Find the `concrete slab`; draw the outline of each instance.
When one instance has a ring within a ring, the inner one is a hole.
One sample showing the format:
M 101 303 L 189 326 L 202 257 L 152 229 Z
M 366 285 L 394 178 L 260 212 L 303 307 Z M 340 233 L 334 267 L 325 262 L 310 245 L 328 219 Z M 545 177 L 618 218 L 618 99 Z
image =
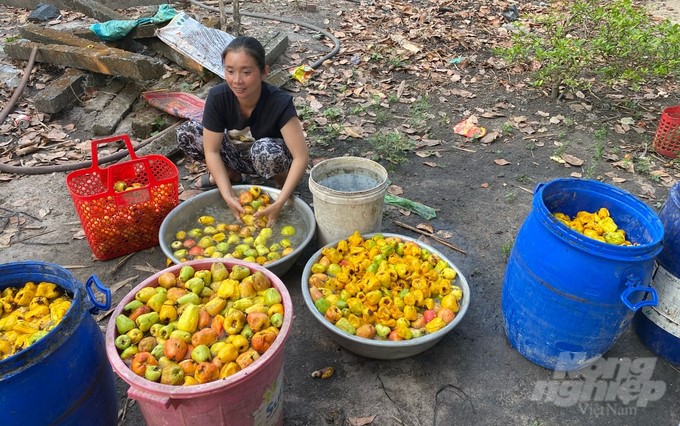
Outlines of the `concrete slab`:
M 272 38 L 262 44 L 265 50 L 265 60 L 266 64 L 270 65 L 274 63 L 279 56 L 285 52 L 288 47 L 289 42 L 288 35 L 281 33 L 276 33 Z
M 127 82 L 126 80 L 118 78 L 114 78 L 110 81 L 106 82 L 105 90 L 99 90 L 94 97 L 84 102 L 83 109 L 87 112 L 97 112 L 102 111 L 117 94 L 126 86 Z
M 289 72 L 286 70 L 275 70 L 277 71 L 270 72 L 269 76 L 264 80 L 267 82 L 275 86 L 279 87 L 283 87 L 291 78 Z
M 77 69 L 68 69 L 62 76 L 54 80 L 44 89 L 37 94 L 33 100 L 35 106 L 38 111 L 51 114 L 58 113 L 78 99 L 84 93 L 87 74 Z
M 154 133 L 164 129 L 178 121 L 180 119 L 151 107 L 147 108 L 144 108 L 134 113 L 131 123 L 131 131 L 135 138 L 140 139 L 145 139 L 149 137 Z
M 131 110 L 133 104 L 137 101 L 142 90 L 142 87 L 136 83 L 131 81 L 109 104 L 106 109 L 98 114 L 96 122 L 93 127 L 94 134 L 101 136 L 110 135 L 115 131 L 116 127 L 127 113 Z
M 130 18 L 117 12 L 101 3 L 94 0 L 60 0 L 66 9 L 79 12 L 85 15 L 93 18 L 101 22 L 105 22 L 111 20 L 125 20 Z M 118 5 L 117 5 L 117 7 L 123 7 Z
M 19 32 L 22 37 L 37 43 L 48 44 L 58 44 L 78 47 L 90 49 L 104 50 L 110 48 L 104 44 L 94 40 L 82 38 L 76 35 L 71 33 L 37 25 L 27 25 L 19 29 Z
M 137 80 L 150 80 L 160 78 L 165 72 L 162 62 L 158 59 L 113 48 L 101 49 L 91 49 L 72 46 L 65 46 L 54 44 L 43 44 L 31 42 L 19 41 L 5 44 L 4 51 L 9 56 L 17 59 L 28 60 L 33 46 L 38 46 L 36 61 L 77 68 L 104 74 L 125 77 Z
M 151 136 L 154 132 L 162 130 L 176 122 L 179 118 L 166 113 L 154 107 L 142 100 L 141 102 L 137 102 L 133 107 L 133 111 L 130 115 L 131 120 L 130 122 L 131 134 L 138 139 L 145 139 Z M 144 89 L 148 91 L 176 90 L 179 78 L 175 74 L 173 76 L 159 81 L 155 84 Z

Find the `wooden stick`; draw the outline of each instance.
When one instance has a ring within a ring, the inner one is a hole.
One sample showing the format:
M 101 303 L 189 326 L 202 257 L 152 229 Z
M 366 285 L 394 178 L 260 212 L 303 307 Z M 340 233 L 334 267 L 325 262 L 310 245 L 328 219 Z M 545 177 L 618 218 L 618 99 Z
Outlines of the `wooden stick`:
M 419 229 L 410 225 L 394 220 L 394 223 L 399 226 L 421 234 L 429 237 L 448 247 L 461 253 L 467 255 L 467 253 L 463 250 L 433 234 Z
M 455 146 L 451 146 L 455 149 L 456 149 L 467 152 L 472 153 L 476 153 L 476 150 L 473 150 L 460 147 Z
M 523 140 L 538 139 L 538 138 L 551 137 L 558 136 L 558 134 L 552 133 L 547 133 L 543 134 L 531 135 L 523 137 Z

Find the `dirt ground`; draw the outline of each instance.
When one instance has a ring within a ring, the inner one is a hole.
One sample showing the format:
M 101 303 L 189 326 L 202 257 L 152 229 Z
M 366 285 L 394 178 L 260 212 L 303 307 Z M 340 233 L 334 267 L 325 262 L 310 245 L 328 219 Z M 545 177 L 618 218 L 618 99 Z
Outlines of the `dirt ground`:
M 423 239 L 446 255 L 464 274 L 471 288 L 471 307 L 458 327 L 428 352 L 400 361 L 378 361 L 354 355 L 329 340 L 304 306 L 300 280 L 305 263 L 318 247 L 314 241 L 283 279 L 293 299 L 295 319 L 285 352 L 284 425 L 442 425 L 447 424 L 596 425 L 680 425 L 680 369 L 658 357 L 651 379 L 666 383 L 663 397 L 644 406 L 633 402 L 588 400 L 568 407 L 531 397 L 538 384 L 553 380 L 553 372 L 528 362 L 506 341 L 501 310 L 501 293 L 507 257 L 522 223 L 530 212 L 535 185 L 558 178 L 575 177 L 599 180 L 628 191 L 657 211 L 667 198 L 669 189 L 680 177 L 680 165 L 654 152 L 652 141 L 662 109 L 680 103 L 677 81 L 656 81 L 634 93 L 623 89 L 585 92 L 553 99 L 528 85 L 526 76 L 494 67 L 489 49 L 503 37 L 502 22 L 493 25 L 509 2 L 433 2 L 416 5 L 406 2 L 360 3 L 328 0 L 316 2 L 317 12 L 303 10 L 312 2 L 249 2 L 243 6 L 246 11 L 289 16 L 327 28 L 342 41 L 342 50 L 324 64 L 306 85 L 289 83 L 307 131 L 312 163 L 327 158 L 351 154 L 376 159 L 388 169 L 392 192 L 437 209 L 437 217 L 429 221 L 387 205 L 383 217 L 383 231 L 419 237 L 394 223 L 398 221 L 414 226 L 425 222 L 466 255 L 429 239 Z M 139 252 L 125 259 L 94 261 L 65 184 L 66 172 L 46 174 L 0 174 L 0 261 L 40 260 L 65 266 L 82 282 L 94 274 L 111 288 L 121 287 L 114 293 L 114 305 L 144 278 L 165 267 L 166 258 L 158 247 Z M 285 30 L 291 41 L 289 48 L 273 67 L 283 69 L 314 61 L 329 51 L 333 44 L 302 27 L 245 17 L 246 32 Z M 84 101 L 53 117 L 44 117 L 44 126 L 73 124 L 65 140 L 78 141 L 68 148 L 82 156 L 82 142 L 89 141 L 97 110 L 88 108 L 111 80 L 103 79 Z M 653 356 L 629 327 L 604 358 L 610 360 L 637 360 Z M 62 70 L 40 64 L 16 111 L 31 112 L 31 99 L 41 87 Z M 137 403 L 126 398 L 127 384 L 117 380 L 122 425 L 144 424 Z M 452 126 L 473 114 L 491 136 L 484 142 L 455 134 Z M 415 47 L 426 53 L 419 62 L 394 27 L 409 27 L 416 21 L 428 26 L 428 37 L 409 33 Z M 0 157 L 7 163 L 23 132 L 9 125 L 0 134 Z M 0 18 L 9 23 L 2 39 L 12 35 L 27 12 L 0 6 Z M 184 159 L 176 158 L 186 199 L 194 194 L 189 187 L 198 170 Z M 391 132 L 409 136 L 412 143 L 402 151 L 386 150 Z M 173 137 L 157 140 L 140 153 L 171 151 Z M 313 379 L 310 372 L 328 366 L 335 367 L 335 375 L 328 380 Z M 296 191 L 306 203 L 314 204 L 305 176 Z M 198 94 L 205 88 L 189 75 L 180 90 L 190 87 Z M 132 133 L 130 116 L 122 122 L 115 133 Z M 46 159 L 28 155 L 20 161 L 44 165 Z M 0 64 L 26 65 L 0 55 Z M 522 6 L 536 11 L 543 6 L 536 1 Z M 425 12 L 445 14 L 428 22 Z M 197 14 L 207 13 L 196 8 L 175 4 Z M 86 17 L 72 15 L 75 21 L 89 22 Z M 103 329 L 107 326 L 108 317 L 99 320 Z M 3 100 L 12 92 L 4 87 Z

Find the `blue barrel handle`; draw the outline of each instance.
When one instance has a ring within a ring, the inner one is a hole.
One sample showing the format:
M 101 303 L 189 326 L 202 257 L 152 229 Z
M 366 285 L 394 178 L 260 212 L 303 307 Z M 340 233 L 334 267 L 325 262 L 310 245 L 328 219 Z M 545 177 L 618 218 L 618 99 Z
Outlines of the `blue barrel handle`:
M 110 309 L 111 305 L 111 292 L 108 288 L 103 286 L 99 279 L 93 274 L 87 281 L 85 286 L 88 296 L 90 300 L 94 306 L 88 311 L 93 315 L 98 314 L 100 310 L 106 310 Z M 105 296 L 105 303 L 100 303 L 95 296 L 92 287 L 93 284 L 96 285 L 97 289 L 102 292 Z
M 543 182 L 541 182 L 537 184 L 534 189 L 533 193 L 534 197 L 539 191 L 541 189 L 545 186 L 545 183 Z
M 640 283 L 639 279 L 632 280 L 629 276 L 627 283 L 629 287 L 625 290 L 624 290 L 620 297 L 622 302 L 630 309 L 635 312 L 641 308 L 645 306 L 656 306 L 658 303 L 658 296 L 656 290 L 652 287 L 637 285 L 634 283 Z M 630 302 L 628 298 L 631 294 L 638 291 L 646 292 L 651 294 L 651 300 L 643 300 L 634 304 Z

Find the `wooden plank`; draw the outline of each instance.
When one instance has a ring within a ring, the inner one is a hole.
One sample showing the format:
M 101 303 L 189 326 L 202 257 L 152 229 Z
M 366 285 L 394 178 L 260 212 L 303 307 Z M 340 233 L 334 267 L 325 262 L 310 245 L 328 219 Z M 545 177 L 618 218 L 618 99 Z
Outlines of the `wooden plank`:
M 76 68 L 104 74 L 125 77 L 137 80 L 148 80 L 160 78 L 165 72 L 162 62 L 158 59 L 125 51 L 119 49 L 109 48 L 102 50 L 52 44 L 41 44 L 32 42 L 18 41 L 5 44 L 4 50 L 7 55 L 16 59 L 27 60 L 33 47 L 38 46 L 37 61 L 51 64 Z

